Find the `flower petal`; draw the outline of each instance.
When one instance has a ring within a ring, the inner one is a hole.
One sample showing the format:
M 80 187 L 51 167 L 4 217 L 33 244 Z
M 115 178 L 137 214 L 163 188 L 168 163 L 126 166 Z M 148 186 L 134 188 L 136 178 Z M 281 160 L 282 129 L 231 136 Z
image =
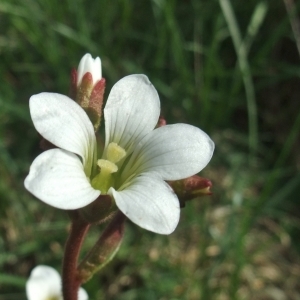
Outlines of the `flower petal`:
M 85 73 L 90 72 L 92 75 L 94 84 L 102 78 L 101 59 L 98 57 L 94 59 L 92 57 L 90 54 L 85 54 L 80 61 L 77 71 L 77 85 L 79 86 Z
M 53 149 L 44 152 L 34 160 L 30 168 L 30 173 L 26 178 L 24 184 L 27 190 L 31 192 L 35 196 L 44 202 L 56 208 L 69 210 L 83 207 L 91 203 L 100 195 L 100 191 L 93 189 L 84 172 L 82 164 L 79 159 L 75 154 L 59 149 Z
M 113 87 L 109 95 L 104 111 L 105 119 L 106 141 L 106 146 L 113 141 L 126 150 L 127 154 L 129 154 L 134 146 L 142 138 L 156 126 L 160 112 L 160 104 L 159 97 L 156 90 L 149 80 L 145 75 L 130 75 L 117 82 Z
M 117 191 L 112 188 L 109 191 L 114 198 L 119 209 L 133 222 L 139 226 L 150 231 L 161 234 L 169 234 L 174 231 L 179 221 L 180 213 L 179 201 L 171 188 L 163 181 L 159 178 L 143 175 L 134 179 L 131 184 L 121 191 Z
M 77 154 L 82 157 L 87 175 L 89 175 L 93 159 L 94 159 L 96 143 L 93 126 L 84 110 L 76 103 L 71 99 L 63 95 L 52 93 L 41 93 L 30 97 L 30 111 L 33 122 L 36 129 L 42 136 L 56 146 L 63 149 Z
M 147 135 L 143 141 L 139 144 L 133 153 L 131 158 L 122 175 L 123 181 L 134 174 L 138 174 L 146 172 L 152 172 L 157 174 L 165 180 L 177 180 L 189 177 L 199 172 L 207 165 L 211 158 L 214 150 L 214 144 L 207 134 L 198 128 L 187 124 L 177 124 L 173 125 L 167 125 L 156 129 Z
M 88 300 L 88 295 L 86 291 L 84 289 L 80 287 L 79 289 L 78 296 L 78 300 Z
M 40 265 L 33 269 L 28 280 L 26 284 L 26 293 L 28 300 L 45 300 L 53 298 L 60 298 L 61 294 L 61 279 L 59 274 L 56 270 L 51 267 Z
M 28 280 L 26 284 L 26 293 L 28 300 L 41 300 L 58 299 L 62 299 L 62 289 L 61 278 L 58 272 L 54 268 L 47 266 L 43 265 L 39 265 L 33 269 Z M 88 300 L 88 294 L 84 289 L 80 287 L 78 293 L 78 300 Z

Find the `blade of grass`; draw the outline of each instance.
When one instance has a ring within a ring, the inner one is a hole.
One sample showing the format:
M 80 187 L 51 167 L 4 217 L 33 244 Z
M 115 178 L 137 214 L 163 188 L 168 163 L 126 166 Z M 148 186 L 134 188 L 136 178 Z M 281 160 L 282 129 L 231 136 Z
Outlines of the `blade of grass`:
M 271 174 L 265 184 L 265 187 L 257 204 L 257 209 L 255 210 L 261 209 L 261 208 L 269 198 L 271 200 L 270 196 L 274 188 L 278 183 L 278 179 L 280 178 L 281 169 L 291 151 L 292 147 L 293 147 L 296 140 L 298 139 L 300 130 L 300 113 L 299 113 L 291 130 L 290 133 L 285 142 L 283 148 L 278 157 L 274 165 L 273 170 Z
M 256 154 L 258 143 L 258 135 L 257 112 L 255 94 L 254 84 L 252 79 L 251 70 L 248 60 L 247 56 L 247 52 L 244 45 L 242 41 L 240 30 L 233 11 L 231 3 L 229 0 L 219 0 L 220 5 L 229 29 L 229 30 L 233 43 L 237 56 L 239 66 L 243 79 L 246 94 L 248 115 L 249 137 L 249 162 L 253 161 L 255 152 Z
M 18 287 L 24 288 L 26 281 L 27 280 L 21 277 L 12 275 L 4 274 L 0 274 L 0 281 L 2 285 L 6 284 Z
M 287 12 L 294 36 L 299 54 L 300 56 L 300 22 L 298 18 L 297 17 L 295 4 L 293 0 L 283 0 L 286 7 Z
M 252 15 L 251 19 L 247 28 L 247 31 L 243 41 L 242 42 L 243 46 L 241 46 L 245 48 L 246 55 L 248 55 L 252 44 L 254 39 L 257 35 L 260 28 L 265 18 L 268 8 L 268 6 L 266 2 L 261 2 L 256 5 L 256 6 Z

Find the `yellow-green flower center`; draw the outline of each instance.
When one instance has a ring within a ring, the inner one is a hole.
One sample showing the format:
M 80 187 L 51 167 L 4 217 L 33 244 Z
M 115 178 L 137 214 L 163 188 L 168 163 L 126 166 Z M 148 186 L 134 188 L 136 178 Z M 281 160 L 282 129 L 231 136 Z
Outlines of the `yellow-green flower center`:
M 97 162 L 98 167 L 99 165 L 100 170 L 99 174 L 98 174 L 93 178 L 92 183 L 91 183 L 94 188 L 100 190 L 102 194 L 106 194 L 108 190 L 113 184 L 114 182 L 112 174 L 117 172 L 118 171 L 118 167 L 116 164 L 126 156 L 126 151 L 116 143 L 110 143 L 107 148 L 106 151 L 106 158 L 108 159 L 99 159 Z
M 49 300 L 59 300 L 62 298 L 58 296 L 52 296 L 49 298 L 46 299 Z

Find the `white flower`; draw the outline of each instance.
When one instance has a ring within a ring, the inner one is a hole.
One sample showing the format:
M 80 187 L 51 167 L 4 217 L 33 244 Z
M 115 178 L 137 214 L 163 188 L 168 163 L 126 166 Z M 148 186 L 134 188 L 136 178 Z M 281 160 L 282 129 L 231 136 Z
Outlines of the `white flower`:
M 59 274 L 56 270 L 49 266 L 39 265 L 33 269 L 28 280 L 26 284 L 26 294 L 28 300 L 62 300 L 61 282 L 61 278 Z M 88 296 L 86 292 L 83 288 L 80 288 L 78 294 L 78 300 L 88 300 Z
M 115 84 L 110 93 L 104 111 L 106 140 L 102 158 L 97 161 L 96 142 L 93 126 L 82 108 L 66 96 L 50 93 L 43 93 L 30 97 L 30 112 L 36 130 L 46 139 L 59 148 L 46 151 L 37 157 L 31 165 L 30 172 L 25 181 L 25 187 L 34 195 L 46 203 L 60 209 L 76 209 L 84 207 L 92 202 L 101 194 L 108 194 L 113 197 L 117 206 L 131 221 L 148 230 L 162 234 L 168 234 L 174 231 L 179 221 L 180 210 L 178 198 L 164 180 L 177 180 L 186 178 L 197 173 L 205 167 L 210 160 L 214 149 L 214 144 L 204 132 L 194 126 L 183 124 L 168 125 L 155 129 L 160 113 L 160 102 L 157 92 L 146 76 L 142 75 L 131 75 L 122 79 Z
M 79 86 L 82 80 L 82 77 L 88 72 L 92 74 L 93 79 L 93 83 L 94 85 L 102 78 L 101 65 L 101 61 L 99 57 L 95 58 L 94 60 L 90 54 L 85 54 L 82 58 L 79 64 L 77 71 L 77 86 Z

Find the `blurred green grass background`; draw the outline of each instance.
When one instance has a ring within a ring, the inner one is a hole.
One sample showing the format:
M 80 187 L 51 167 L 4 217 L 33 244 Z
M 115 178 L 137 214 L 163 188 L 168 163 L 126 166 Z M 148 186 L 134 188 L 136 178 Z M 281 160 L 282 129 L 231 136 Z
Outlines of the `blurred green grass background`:
M 40 152 L 39 138 L 29 117 L 28 100 L 31 95 L 44 91 L 68 94 L 70 69 L 78 65 L 80 58 L 87 52 L 102 58 L 103 74 L 107 81 L 106 96 L 114 83 L 125 75 L 136 73 L 146 74 L 158 90 L 162 103 L 162 112 L 168 123 L 185 122 L 198 126 L 207 132 L 217 144 L 211 164 L 200 174 L 213 180 L 213 196 L 194 200 L 183 209 L 178 229 L 170 236 L 155 235 L 127 222 L 125 240 L 114 261 L 84 286 L 92 299 L 143 299 L 147 300 L 222 299 L 300 299 L 300 207 L 299 203 L 300 181 L 299 131 L 300 125 L 300 62 L 295 41 L 300 38 L 292 29 L 283 1 L 275 0 L 183 0 L 147 0 L 143 1 L 123 0 L 64 0 L 0 0 L 0 268 L 0 300 L 26 299 L 24 285 L 32 268 L 41 263 L 60 269 L 64 243 L 67 235 L 69 222 L 66 214 L 43 204 L 24 190 L 23 182 L 32 161 Z M 95 226 L 86 240 L 83 252 L 94 244 L 102 228 Z M 299 16 L 300 6 L 298 1 L 294 17 Z

